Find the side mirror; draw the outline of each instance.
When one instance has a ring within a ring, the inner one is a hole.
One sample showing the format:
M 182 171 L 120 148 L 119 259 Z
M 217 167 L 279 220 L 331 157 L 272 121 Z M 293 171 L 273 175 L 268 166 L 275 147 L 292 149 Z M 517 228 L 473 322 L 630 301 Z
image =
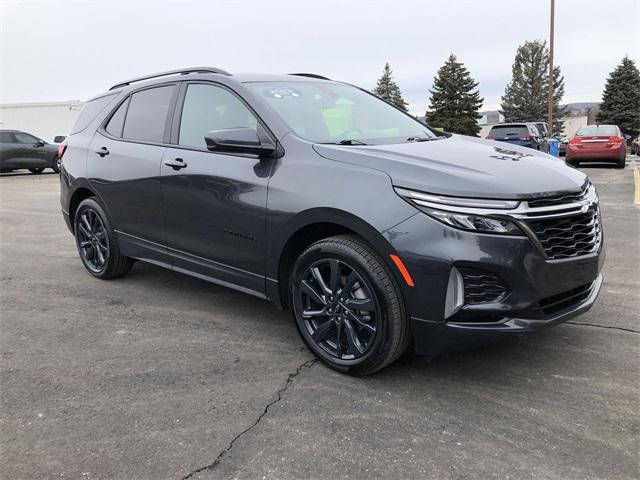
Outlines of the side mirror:
M 626 139 L 624 140 L 629 140 L 631 137 L 632 136 L 628 134 L 624 134 L 623 137 Z
M 275 146 L 269 143 L 262 143 L 256 131 L 249 128 L 233 128 L 229 129 L 218 130 L 207 132 L 204 138 L 208 149 L 213 152 L 229 153 L 248 154 L 258 155 L 260 157 L 265 157 L 273 155 L 276 150 Z
M 45 146 L 45 142 L 42 140 L 37 140 L 37 142 L 33 145 L 37 147 L 41 147 Z
M 56 136 L 55 136 L 53 140 L 54 143 L 62 143 L 66 138 L 66 136 L 60 135 Z

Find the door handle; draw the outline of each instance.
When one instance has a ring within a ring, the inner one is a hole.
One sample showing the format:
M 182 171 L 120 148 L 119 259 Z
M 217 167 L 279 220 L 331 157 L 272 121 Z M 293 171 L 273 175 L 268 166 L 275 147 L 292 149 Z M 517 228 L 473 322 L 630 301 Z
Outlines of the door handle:
M 103 147 L 95 149 L 94 148 L 94 152 L 100 156 L 103 157 L 109 154 L 109 151 L 107 147 Z
M 164 163 L 165 165 L 169 166 L 175 170 L 179 170 L 188 166 L 187 165 L 182 158 L 176 158 L 172 160 L 165 160 Z

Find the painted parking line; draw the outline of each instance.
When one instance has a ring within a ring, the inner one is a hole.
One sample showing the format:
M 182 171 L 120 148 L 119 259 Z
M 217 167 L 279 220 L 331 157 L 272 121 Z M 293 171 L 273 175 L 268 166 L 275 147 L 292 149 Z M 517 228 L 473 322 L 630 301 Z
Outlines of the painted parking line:
M 635 187 L 634 204 L 640 205 L 640 172 L 637 165 L 636 158 L 633 158 L 631 162 L 633 171 Z

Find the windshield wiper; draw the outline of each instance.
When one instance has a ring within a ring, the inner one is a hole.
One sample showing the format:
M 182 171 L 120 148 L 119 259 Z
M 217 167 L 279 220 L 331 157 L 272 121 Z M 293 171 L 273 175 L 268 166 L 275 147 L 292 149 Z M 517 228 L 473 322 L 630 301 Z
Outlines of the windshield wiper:
M 356 139 L 344 139 L 334 142 L 323 142 L 323 144 L 336 145 L 368 145 L 368 144 Z

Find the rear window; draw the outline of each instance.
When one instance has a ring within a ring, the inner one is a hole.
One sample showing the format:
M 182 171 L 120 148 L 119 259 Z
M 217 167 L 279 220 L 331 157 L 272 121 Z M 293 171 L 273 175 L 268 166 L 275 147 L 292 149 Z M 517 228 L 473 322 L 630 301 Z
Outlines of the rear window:
M 173 85 L 152 88 L 140 91 L 131 95 L 124 125 L 122 137 L 127 139 L 138 140 L 146 142 L 159 143 L 163 141 L 165 127 L 170 104 L 174 89 Z
M 596 136 L 600 135 L 605 136 L 618 136 L 618 130 L 616 126 L 609 126 L 606 125 L 602 126 L 588 126 L 582 127 L 577 131 L 576 136 Z
M 85 129 L 96 117 L 100 113 L 101 113 L 110 102 L 115 99 L 116 93 L 113 93 L 97 98 L 86 103 L 77 120 L 71 132 L 72 135 Z
M 525 136 L 529 134 L 528 129 L 526 125 L 522 125 L 508 126 L 495 126 L 491 128 L 490 135 L 495 138 L 503 138 Z

